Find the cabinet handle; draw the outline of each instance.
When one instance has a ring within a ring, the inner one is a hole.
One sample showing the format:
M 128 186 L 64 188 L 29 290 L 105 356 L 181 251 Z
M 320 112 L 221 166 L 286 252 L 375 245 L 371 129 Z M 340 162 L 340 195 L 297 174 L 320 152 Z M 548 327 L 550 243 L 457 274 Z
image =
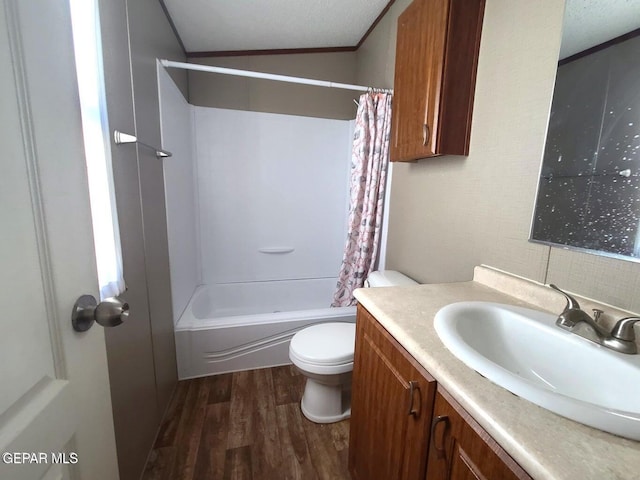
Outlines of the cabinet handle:
M 419 402 L 419 406 L 421 406 L 422 402 L 421 392 L 419 384 L 417 381 L 409 381 L 409 406 L 408 415 L 416 417 L 419 417 L 420 413 L 420 410 L 414 408 L 414 392 L 417 391 L 419 396 L 420 401 Z
M 444 438 L 446 434 L 447 430 L 449 426 L 449 417 L 445 415 L 441 415 L 434 418 L 432 423 L 431 432 L 432 444 L 434 449 L 436 453 L 436 459 L 442 459 L 446 457 L 446 451 L 444 445 Z M 436 439 L 436 428 L 439 423 L 444 423 L 444 429 L 442 430 L 441 443 L 440 441 L 441 446 L 438 446 L 438 443 Z
M 423 126 L 423 146 L 427 146 L 428 142 L 429 132 L 430 131 L 429 127 L 427 123 L 424 123 Z

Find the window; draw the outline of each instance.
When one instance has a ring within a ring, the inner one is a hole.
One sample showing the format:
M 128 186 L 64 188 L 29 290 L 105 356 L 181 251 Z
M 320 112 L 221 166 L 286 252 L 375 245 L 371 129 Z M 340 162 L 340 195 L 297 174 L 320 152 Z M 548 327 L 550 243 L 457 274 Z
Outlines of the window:
M 99 15 L 97 0 L 70 0 L 77 75 L 80 99 L 92 218 L 97 266 L 101 300 L 110 297 L 117 296 L 125 290 L 123 275 L 121 249 L 113 182 L 109 135 L 106 106 Z

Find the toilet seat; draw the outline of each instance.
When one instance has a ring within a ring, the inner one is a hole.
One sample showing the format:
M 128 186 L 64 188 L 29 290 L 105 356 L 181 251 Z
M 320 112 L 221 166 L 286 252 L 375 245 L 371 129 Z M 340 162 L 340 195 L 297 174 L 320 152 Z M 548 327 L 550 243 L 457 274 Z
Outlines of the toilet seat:
M 355 323 L 333 322 L 320 324 L 305 328 L 294 335 L 290 344 L 290 357 L 293 363 L 300 369 L 316 374 L 327 375 L 345 373 L 351 371 L 353 367 L 353 363 L 355 339 Z

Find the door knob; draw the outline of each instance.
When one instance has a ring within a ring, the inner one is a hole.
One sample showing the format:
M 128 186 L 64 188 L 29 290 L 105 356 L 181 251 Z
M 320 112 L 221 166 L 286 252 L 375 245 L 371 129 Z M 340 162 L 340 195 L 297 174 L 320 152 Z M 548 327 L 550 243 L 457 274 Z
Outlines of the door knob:
M 75 331 L 82 332 L 86 331 L 92 327 L 95 321 L 104 327 L 114 327 L 122 323 L 128 318 L 129 312 L 129 305 L 116 297 L 108 298 L 98 304 L 95 298 L 91 295 L 81 295 L 74 305 L 72 313 L 72 324 Z

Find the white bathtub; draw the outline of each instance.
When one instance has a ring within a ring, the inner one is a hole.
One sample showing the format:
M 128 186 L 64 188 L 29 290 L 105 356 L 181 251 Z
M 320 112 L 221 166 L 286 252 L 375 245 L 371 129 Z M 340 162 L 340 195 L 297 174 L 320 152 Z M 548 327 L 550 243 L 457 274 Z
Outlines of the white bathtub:
M 309 325 L 333 321 L 346 322 L 355 322 L 355 307 L 329 308 L 336 283 L 336 278 L 203 285 L 197 288 L 176 326 L 175 331 L 179 378 L 183 379 L 227 372 L 289 364 L 288 348 L 291 337 L 299 330 Z

